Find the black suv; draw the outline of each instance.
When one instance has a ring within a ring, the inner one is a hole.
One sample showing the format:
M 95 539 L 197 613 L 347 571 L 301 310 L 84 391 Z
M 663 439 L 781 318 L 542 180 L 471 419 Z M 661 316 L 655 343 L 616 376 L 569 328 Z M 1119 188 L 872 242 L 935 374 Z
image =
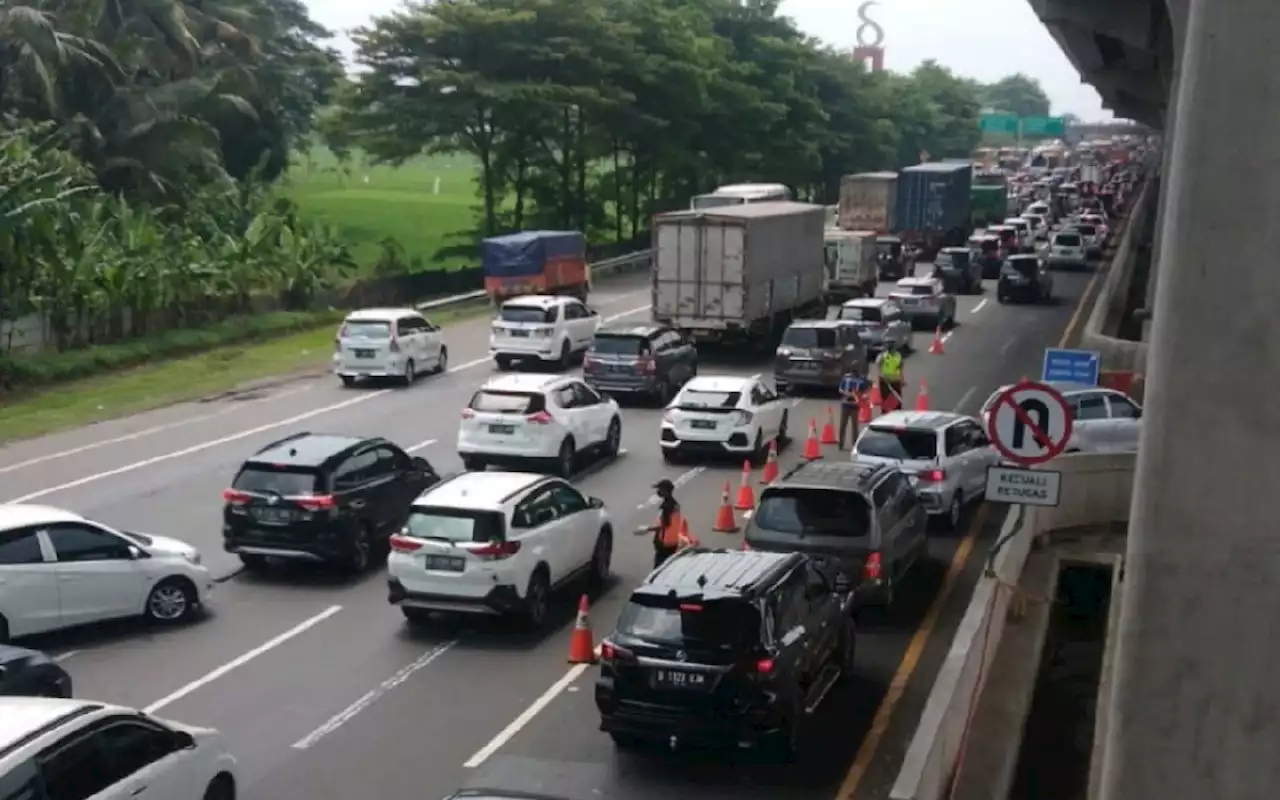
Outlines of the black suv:
M 905 574 L 927 553 L 927 514 L 903 472 L 890 465 L 823 461 L 800 464 L 763 490 L 758 507 L 744 530 L 745 546 L 755 550 L 804 553 L 834 582 L 852 585 L 859 604 L 888 605 Z
M 309 433 L 298 433 L 263 447 L 242 465 L 230 487 L 224 491 L 224 550 L 237 554 L 248 569 L 263 568 L 271 558 L 340 565 L 353 573 L 364 572 L 375 559 L 386 555 L 390 535 L 401 528 L 411 503 L 423 490 L 439 481 L 439 476 L 424 458 L 409 456 L 403 449 L 385 439 Z
M 657 569 L 633 592 L 612 634 L 601 643 L 600 670 L 594 693 L 603 729 L 622 748 L 647 743 L 777 747 L 785 757 L 795 757 L 803 723 L 841 677 L 851 675 L 854 657 L 854 634 L 848 589 L 833 583 L 800 553 L 773 553 L 693 548 L 684 550 Z
M 698 373 L 698 354 L 693 342 L 676 330 L 659 324 L 645 323 L 641 324 L 616 324 L 602 327 L 596 334 L 584 360 L 584 381 L 595 390 L 611 395 L 625 394 L 646 395 L 656 403 L 665 405 L 686 382 Z

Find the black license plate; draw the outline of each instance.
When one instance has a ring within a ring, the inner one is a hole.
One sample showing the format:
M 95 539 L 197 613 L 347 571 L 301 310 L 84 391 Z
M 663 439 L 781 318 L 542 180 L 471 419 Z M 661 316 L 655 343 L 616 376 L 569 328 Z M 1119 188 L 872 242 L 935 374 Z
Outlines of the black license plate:
M 465 571 L 465 560 L 463 557 L 434 555 L 428 555 L 425 561 L 426 569 L 431 570 L 453 572 L 461 572 Z
M 704 429 L 713 430 L 717 427 L 715 421 L 703 420 L 694 420 L 690 422 L 693 429 Z
M 509 332 L 513 337 L 528 338 L 529 334 L 528 330 L 514 329 Z
M 704 673 L 667 669 L 656 669 L 653 674 L 655 687 L 664 688 L 686 689 L 697 690 L 706 688 L 708 684 L 707 677 Z
M 515 430 L 515 425 L 497 424 L 492 424 L 488 426 L 489 432 L 493 434 L 513 434 Z
M 375 357 L 375 350 L 361 349 L 357 349 L 353 351 L 357 358 L 363 358 L 370 359 Z

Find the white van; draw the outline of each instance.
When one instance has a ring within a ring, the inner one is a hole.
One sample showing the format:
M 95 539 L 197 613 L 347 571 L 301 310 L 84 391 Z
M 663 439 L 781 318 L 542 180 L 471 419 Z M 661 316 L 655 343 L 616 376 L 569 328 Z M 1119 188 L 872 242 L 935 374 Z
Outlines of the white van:
M 345 386 L 353 386 L 360 379 L 398 379 L 407 386 L 412 384 L 418 375 L 429 372 L 444 372 L 447 368 L 448 350 L 443 341 L 442 330 L 412 308 L 370 308 L 351 312 L 344 321 L 334 340 L 333 369 Z
M 692 198 L 690 208 L 695 211 L 724 206 L 764 202 L 789 201 L 793 199 L 790 189 L 783 184 L 769 183 L 745 183 L 721 186 L 709 194 L 698 195 Z

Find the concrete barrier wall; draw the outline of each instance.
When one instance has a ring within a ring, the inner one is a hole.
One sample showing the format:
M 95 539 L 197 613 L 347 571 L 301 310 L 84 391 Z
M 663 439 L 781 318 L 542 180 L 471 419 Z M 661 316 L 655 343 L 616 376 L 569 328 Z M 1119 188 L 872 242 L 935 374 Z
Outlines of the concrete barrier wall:
M 1136 457 L 1132 454 L 1077 454 L 1061 456 L 1038 469 L 1062 472 L 1062 504 L 1058 507 L 1011 507 L 1000 533 L 1000 546 L 977 585 L 930 694 L 890 795 L 893 800 L 942 800 L 947 796 L 973 706 L 988 675 L 988 668 L 1000 644 L 1012 594 L 1006 587 L 1017 584 L 1035 538 L 1057 528 L 1127 520 Z

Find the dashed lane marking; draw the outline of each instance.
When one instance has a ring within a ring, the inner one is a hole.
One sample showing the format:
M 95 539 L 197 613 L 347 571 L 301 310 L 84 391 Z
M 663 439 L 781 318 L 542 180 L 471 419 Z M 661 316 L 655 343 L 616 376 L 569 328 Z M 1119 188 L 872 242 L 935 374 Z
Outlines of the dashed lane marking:
M 418 450 L 420 450 L 437 443 L 437 439 L 432 438 L 423 441 L 405 449 L 407 453 L 412 453 Z
M 961 409 L 967 404 L 974 394 L 976 390 L 976 387 L 969 387 L 956 405 L 953 410 L 956 413 L 961 413 Z
M 972 314 L 976 314 L 980 311 L 986 306 L 988 301 L 987 299 L 983 299 L 969 312 Z

